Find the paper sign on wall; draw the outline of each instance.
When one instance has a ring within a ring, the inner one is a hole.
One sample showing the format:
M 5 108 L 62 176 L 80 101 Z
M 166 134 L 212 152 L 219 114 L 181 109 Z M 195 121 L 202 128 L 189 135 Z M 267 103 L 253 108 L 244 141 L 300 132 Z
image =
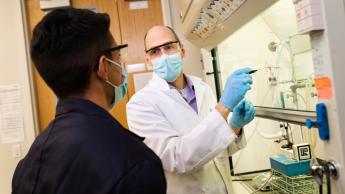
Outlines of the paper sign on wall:
M 333 95 L 332 87 L 330 78 L 323 76 L 319 77 L 316 77 L 314 81 L 315 81 L 315 86 L 317 90 L 319 100 L 320 99 L 331 99 Z
M 23 115 L 22 110 L 21 98 L 20 91 L 20 87 L 18 84 L 1 86 L 0 87 L 0 143 L 9 143 L 20 142 L 24 141 Z
M 143 9 L 147 9 L 148 7 L 148 1 L 136 1 L 132 2 L 129 2 L 129 8 L 130 10 Z

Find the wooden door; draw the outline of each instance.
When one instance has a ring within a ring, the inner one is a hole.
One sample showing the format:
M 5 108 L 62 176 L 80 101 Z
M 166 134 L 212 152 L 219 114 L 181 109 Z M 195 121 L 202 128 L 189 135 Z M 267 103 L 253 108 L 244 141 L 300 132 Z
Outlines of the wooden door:
M 119 43 L 129 43 L 127 64 L 137 63 L 141 63 L 145 62 L 144 57 L 145 56 L 143 39 L 146 32 L 149 28 L 155 25 L 162 25 L 163 23 L 161 4 L 161 0 L 148 0 L 148 9 L 143 9 L 133 10 L 129 9 L 129 3 L 124 0 L 71 0 L 71 5 L 76 8 L 96 8 L 98 12 L 103 12 L 108 13 L 111 18 L 111 23 L 110 30 L 115 39 Z M 53 92 L 45 83 L 34 67 L 34 76 L 35 88 L 40 128 L 40 132 L 45 128 L 46 128 L 55 115 L 55 110 L 57 99 Z M 42 19 L 45 14 L 39 7 L 39 0 L 26 0 L 26 8 L 28 23 L 29 38 L 31 39 L 33 27 Z M 124 99 L 115 106 L 111 111 L 112 115 L 125 127 L 128 127 L 127 123 L 125 106 L 129 99 L 127 94 Z M 132 86 L 133 82 L 128 84 Z
M 123 42 L 129 44 L 129 56 L 127 64 L 140 63 L 145 62 L 144 41 L 144 36 L 149 29 L 153 26 L 158 25 L 163 25 L 162 6 L 160 0 L 148 0 L 148 9 L 136 9 L 132 10 L 128 7 L 130 7 L 130 2 L 123 0 L 118 0 L 118 8 L 119 12 L 120 26 L 122 37 Z

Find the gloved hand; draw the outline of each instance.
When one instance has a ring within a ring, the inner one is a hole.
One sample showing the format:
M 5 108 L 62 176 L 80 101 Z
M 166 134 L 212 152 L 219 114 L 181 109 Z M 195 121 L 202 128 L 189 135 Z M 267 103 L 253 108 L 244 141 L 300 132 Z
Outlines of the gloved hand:
M 248 73 L 251 71 L 251 68 L 243 68 L 238 70 L 237 70 L 232 74 L 229 76 L 227 80 L 225 85 L 223 94 L 220 100 L 221 103 L 226 107 L 231 110 L 233 110 L 236 105 L 243 99 L 247 91 L 251 89 L 252 80 L 252 76 Z
M 233 110 L 233 112 L 230 121 L 230 125 L 235 128 L 242 128 L 253 120 L 255 116 L 256 112 L 256 111 L 254 107 L 251 102 L 245 99 L 244 99 L 238 105 L 237 104 Z

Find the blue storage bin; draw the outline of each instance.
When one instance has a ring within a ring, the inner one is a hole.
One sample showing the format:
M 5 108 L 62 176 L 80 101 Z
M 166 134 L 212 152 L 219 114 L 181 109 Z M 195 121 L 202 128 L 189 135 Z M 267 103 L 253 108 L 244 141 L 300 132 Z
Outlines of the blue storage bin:
M 298 161 L 292 158 L 288 158 L 287 156 L 283 155 L 278 155 L 276 156 L 271 156 L 270 158 L 271 168 L 279 172 L 288 176 L 292 176 L 309 173 L 310 171 L 310 160 Z

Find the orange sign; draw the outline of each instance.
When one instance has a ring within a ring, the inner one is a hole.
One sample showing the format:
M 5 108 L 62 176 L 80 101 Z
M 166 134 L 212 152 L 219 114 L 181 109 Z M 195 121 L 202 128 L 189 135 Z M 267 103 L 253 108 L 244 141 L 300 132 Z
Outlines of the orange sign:
M 317 77 L 313 80 L 315 80 L 315 87 L 316 87 L 319 99 L 331 99 L 333 95 L 331 82 L 330 78 L 326 77 Z

